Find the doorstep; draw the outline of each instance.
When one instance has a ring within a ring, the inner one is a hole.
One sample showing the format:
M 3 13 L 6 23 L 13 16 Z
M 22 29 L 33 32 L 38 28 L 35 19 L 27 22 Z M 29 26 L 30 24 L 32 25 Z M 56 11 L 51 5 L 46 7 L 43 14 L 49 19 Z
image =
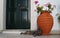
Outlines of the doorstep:
M 11 33 L 20 34 L 21 32 L 25 32 L 26 31 L 30 29 L 28 29 L 24 30 L 26 29 L 22 29 L 20 30 L 5 30 L 1 33 Z
M 1 32 L 4 33 L 11 33 L 20 34 L 21 32 L 25 32 L 29 30 L 30 29 L 24 30 L 26 29 L 22 30 L 24 29 L 20 30 L 5 30 Z M 60 31 L 58 30 L 54 30 L 50 32 L 50 34 L 55 35 L 57 34 L 60 35 Z

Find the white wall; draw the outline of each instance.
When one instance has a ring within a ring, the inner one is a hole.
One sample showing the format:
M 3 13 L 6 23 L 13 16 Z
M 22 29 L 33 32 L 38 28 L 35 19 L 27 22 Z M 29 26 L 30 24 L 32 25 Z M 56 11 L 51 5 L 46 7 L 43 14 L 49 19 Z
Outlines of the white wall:
M 54 24 L 52 30 L 60 30 L 60 26 L 58 21 L 57 18 L 56 14 L 60 12 L 60 1 L 59 3 L 60 0 L 39 0 L 39 2 L 42 6 L 45 2 L 46 3 L 50 2 L 54 5 L 56 5 L 56 7 L 54 11 L 53 10 L 52 15 L 54 20 Z M 31 30 L 36 30 L 37 28 L 37 22 L 36 24 L 38 14 L 34 11 L 36 8 L 34 2 L 36 0 L 31 0 L 31 28 L 32 26 Z
M 0 0 L 0 30 L 6 29 L 5 28 L 5 22 L 6 24 L 5 20 L 6 10 L 6 0 Z
M 0 30 L 4 29 L 3 28 L 3 0 L 0 0 Z

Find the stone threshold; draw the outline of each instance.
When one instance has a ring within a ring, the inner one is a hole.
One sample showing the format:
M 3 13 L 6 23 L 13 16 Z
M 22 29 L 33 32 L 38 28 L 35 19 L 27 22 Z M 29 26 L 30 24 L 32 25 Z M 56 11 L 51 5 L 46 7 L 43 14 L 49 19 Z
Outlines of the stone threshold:
M 25 30 L 21 29 L 23 30 L 5 30 L 0 32 L 5 33 L 9 33 L 20 34 L 21 32 L 25 32 L 30 29 Z M 54 30 L 49 33 L 52 35 L 58 35 L 56 34 L 60 35 L 60 31 L 58 30 Z

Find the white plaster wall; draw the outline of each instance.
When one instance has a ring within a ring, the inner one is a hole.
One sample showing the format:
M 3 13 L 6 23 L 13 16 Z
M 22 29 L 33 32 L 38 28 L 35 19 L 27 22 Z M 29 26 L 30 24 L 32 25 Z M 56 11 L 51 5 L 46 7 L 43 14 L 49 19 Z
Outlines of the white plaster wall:
M 34 12 L 35 8 L 35 6 L 33 2 L 35 1 L 33 0 L 31 0 L 31 30 L 37 30 L 37 26 L 36 19 L 37 21 L 36 17 L 37 19 L 37 14 L 38 13 Z
M 3 28 L 3 0 L 0 0 L 0 30 L 4 29 Z
M 4 30 L 6 26 L 5 27 L 6 21 L 5 23 L 6 17 L 6 0 L 0 0 L 0 30 Z
M 50 2 L 54 5 L 56 5 L 56 7 L 52 13 L 53 18 L 54 20 L 54 24 L 52 30 L 60 30 L 60 26 L 56 15 L 58 13 L 60 13 L 60 1 L 59 3 L 60 0 L 39 0 L 39 2 L 42 6 L 45 2 L 46 3 Z M 34 2 L 36 0 L 31 0 L 31 30 L 36 30 L 37 28 L 37 22 L 36 24 L 38 14 L 34 11 L 36 8 Z

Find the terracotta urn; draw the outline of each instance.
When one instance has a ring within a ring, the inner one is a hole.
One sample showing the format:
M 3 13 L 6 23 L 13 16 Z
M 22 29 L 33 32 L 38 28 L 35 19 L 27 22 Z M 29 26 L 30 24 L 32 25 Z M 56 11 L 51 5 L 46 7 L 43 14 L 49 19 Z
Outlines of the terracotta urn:
M 49 15 L 51 14 L 47 11 L 42 11 L 44 12 L 40 12 L 42 13 L 38 16 L 37 21 L 38 28 L 42 30 L 42 35 L 46 35 L 49 34 L 50 30 L 51 31 L 53 24 L 53 19 L 52 15 Z

